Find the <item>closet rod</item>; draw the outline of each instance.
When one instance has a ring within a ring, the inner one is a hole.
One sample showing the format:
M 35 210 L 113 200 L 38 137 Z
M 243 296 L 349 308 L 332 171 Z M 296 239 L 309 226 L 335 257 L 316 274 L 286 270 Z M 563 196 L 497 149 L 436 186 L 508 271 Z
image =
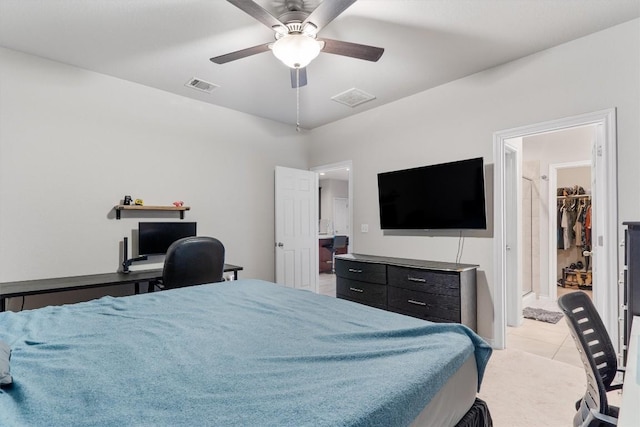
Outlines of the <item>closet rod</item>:
M 581 194 L 583 195 L 573 195 L 561 196 L 557 196 L 557 199 L 561 199 L 580 198 L 591 198 L 591 195 Z

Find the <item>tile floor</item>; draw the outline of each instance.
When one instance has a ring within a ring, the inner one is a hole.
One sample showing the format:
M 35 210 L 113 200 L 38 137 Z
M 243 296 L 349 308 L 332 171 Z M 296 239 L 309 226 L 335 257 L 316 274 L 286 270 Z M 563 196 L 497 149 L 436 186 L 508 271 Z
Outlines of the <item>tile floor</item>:
M 507 338 L 506 342 L 507 348 L 513 348 L 554 360 L 570 364 L 582 368 L 583 366 L 578 352 L 571 336 L 567 325 L 564 319 L 555 324 L 529 319 L 523 319 L 523 325 L 516 327 L 507 327 Z M 555 302 L 549 302 L 537 301 L 529 306 L 541 308 L 551 311 L 561 312 Z M 558 287 L 558 297 L 574 290 Z
M 517 349 L 582 368 L 582 363 L 565 321 L 561 319 L 558 323 L 553 324 L 529 319 L 525 319 L 520 327 L 507 327 L 507 347 Z M 335 296 L 335 274 L 319 274 L 319 293 L 324 295 Z M 560 311 L 555 303 L 548 303 L 538 302 L 533 306 L 552 311 Z M 571 291 L 564 288 L 558 287 L 558 296 Z
M 323 273 L 319 275 L 319 294 L 331 296 L 336 297 L 336 291 L 335 274 Z

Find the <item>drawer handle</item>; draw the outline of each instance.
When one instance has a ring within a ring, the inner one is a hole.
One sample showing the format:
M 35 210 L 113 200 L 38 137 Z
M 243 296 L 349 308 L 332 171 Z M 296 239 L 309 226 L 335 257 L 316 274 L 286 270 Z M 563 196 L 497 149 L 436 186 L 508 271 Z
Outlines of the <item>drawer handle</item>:
M 409 281 L 415 282 L 426 283 L 426 279 L 422 278 L 419 278 L 408 276 L 407 279 Z
M 362 293 L 365 291 L 362 289 L 352 287 L 348 288 L 352 291 Z
M 363 271 L 364 270 L 358 269 L 349 268 L 348 271 L 352 273 L 362 273 Z
M 427 304 L 423 302 L 410 299 L 409 298 L 408 302 L 415 305 L 426 306 Z

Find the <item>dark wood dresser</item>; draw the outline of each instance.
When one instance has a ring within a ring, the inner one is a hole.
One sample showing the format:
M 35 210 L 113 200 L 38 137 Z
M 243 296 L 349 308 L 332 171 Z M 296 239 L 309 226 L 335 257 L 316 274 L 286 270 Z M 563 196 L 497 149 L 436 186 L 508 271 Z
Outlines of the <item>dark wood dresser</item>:
M 461 323 L 476 331 L 476 321 L 476 277 L 477 265 L 450 263 L 356 254 L 336 255 L 336 297 L 436 322 L 452 322 Z
M 628 351 L 628 343 L 631 332 L 631 328 L 634 316 L 640 316 L 640 222 L 622 222 L 626 226 L 625 235 L 624 279 L 623 311 L 622 318 L 624 323 L 623 338 L 623 362 L 626 366 L 626 358 Z

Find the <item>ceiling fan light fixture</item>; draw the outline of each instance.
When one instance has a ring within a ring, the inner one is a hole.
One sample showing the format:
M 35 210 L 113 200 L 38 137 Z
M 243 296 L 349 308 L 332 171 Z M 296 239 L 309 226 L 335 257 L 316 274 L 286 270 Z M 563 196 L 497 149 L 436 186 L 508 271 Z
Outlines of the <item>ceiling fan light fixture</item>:
M 308 35 L 297 33 L 299 34 L 289 34 L 280 38 L 272 45 L 273 55 L 290 68 L 304 68 L 314 59 L 318 56 L 323 47 L 323 43 Z

